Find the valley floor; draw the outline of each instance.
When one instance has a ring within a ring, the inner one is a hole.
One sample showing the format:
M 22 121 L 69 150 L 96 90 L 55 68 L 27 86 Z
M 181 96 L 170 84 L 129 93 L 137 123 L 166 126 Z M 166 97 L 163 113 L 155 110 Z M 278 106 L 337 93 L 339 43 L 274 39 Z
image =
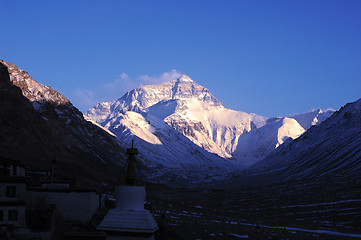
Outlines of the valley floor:
M 334 176 L 330 178 L 319 179 L 246 189 L 230 190 L 211 190 L 201 189 L 185 190 L 180 189 L 176 190 L 162 189 L 153 186 L 148 189 L 148 201 L 154 215 L 160 226 L 157 236 L 158 239 L 297 239 L 361 239 L 361 177 L 356 175 L 348 176 Z

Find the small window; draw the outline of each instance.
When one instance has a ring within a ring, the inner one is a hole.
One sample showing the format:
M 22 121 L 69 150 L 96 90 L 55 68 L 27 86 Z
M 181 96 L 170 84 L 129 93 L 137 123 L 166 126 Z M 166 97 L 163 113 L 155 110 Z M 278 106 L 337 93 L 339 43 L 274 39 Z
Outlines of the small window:
M 8 220 L 11 221 L 17 221 L 18 219 L 18 214 L 17 210 L 8 210 Z
M 3 221 L 3 210 L 0 210 L 0 222 Z
M 8 166 L 2 165 L 0 167 L 0 176 L 10 176 L 10 168 Z
M 7 186 L 6 188 L 6 192 L 5 196 L 8 197 L 16 197 L 16 186 Z

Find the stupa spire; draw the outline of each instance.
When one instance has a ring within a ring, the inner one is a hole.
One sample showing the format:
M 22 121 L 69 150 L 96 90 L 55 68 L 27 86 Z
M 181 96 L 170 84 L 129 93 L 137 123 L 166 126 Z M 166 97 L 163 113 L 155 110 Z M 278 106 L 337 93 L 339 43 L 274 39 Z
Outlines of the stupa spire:
M 137 185 L 137 181 L 135 167 L 135 155 L 139 154 L 138 153 L 138 149 L 136 148 L 134 148 L 134 140 L 132 140 L 132 147 L 127 149 L 126 153 L 128 154 L 128 163 L 125 181 L 125 185 L 131 186 L 135 186 Z

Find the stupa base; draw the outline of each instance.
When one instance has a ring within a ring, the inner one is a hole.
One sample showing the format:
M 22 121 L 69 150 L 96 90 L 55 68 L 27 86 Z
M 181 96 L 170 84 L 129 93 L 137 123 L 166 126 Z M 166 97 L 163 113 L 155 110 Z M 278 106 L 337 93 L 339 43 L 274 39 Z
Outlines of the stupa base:
M 103 220 L 101 224 L 97 228 L 97 230 L 105 231 L 111 235 L 120 235 L 120 234 L 124 235 L 131 234 L 140 236 L 141 235 L 152 235 L 158 229 L 158 225 L 149 211 L 145 210 L 127 210 L 115 208 L 110 210 Z

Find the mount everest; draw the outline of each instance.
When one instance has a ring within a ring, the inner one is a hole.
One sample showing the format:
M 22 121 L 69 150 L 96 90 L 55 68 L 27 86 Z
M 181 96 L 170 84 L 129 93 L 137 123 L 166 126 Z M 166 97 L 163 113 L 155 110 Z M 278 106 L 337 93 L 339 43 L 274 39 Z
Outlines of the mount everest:
M 326 111 L 318 110 L 307 113 L 289 117 L 277 118 L 268 118 L 251 113 L 236 111 L 227 108 L 212 95 L 209 90 L 201 86 L 184 74 L 179 78 L 162 84 L 142 86 L 126 93 L 125 95 L 114 101 L 100 103 L 87 112 L 86 118 L 95 122 L 117 135 L 119 139 L 135 139 L 138 148 L 146 153 L 148 165 L 160 164 L 159 169 L 166 169 L 179 172 L 178 177 L 212 178 L 245 168 L 263 159 L 275 149 L 289 139 L 295 139 L 305 132 L 310 126 L 318 124 L 331 115 L 335 111 L 331 110 Z M 159 176 L 164 175 L 164 172 L 160 172 Z

